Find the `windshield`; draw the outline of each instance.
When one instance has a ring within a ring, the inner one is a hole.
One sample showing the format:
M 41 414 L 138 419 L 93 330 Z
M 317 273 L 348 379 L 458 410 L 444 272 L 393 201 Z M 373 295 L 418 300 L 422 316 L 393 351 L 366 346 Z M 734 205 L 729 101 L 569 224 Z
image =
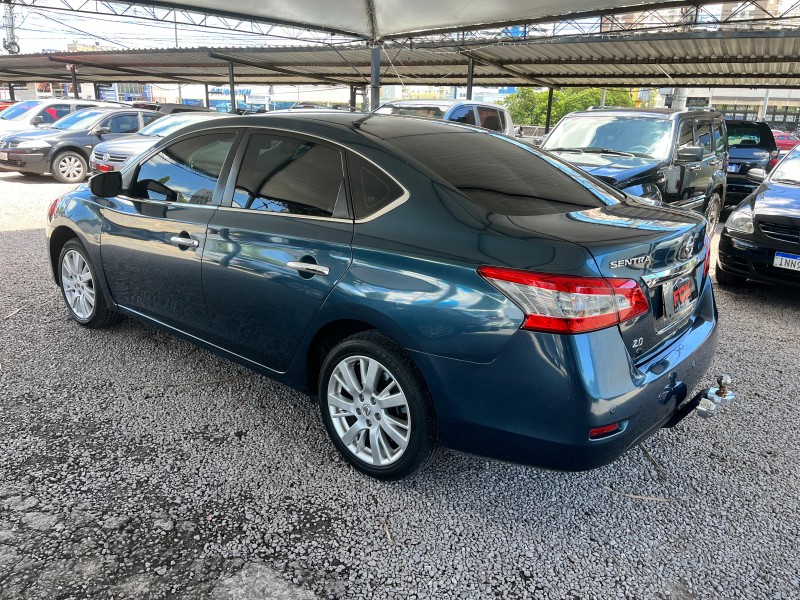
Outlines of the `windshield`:
M 788 154 L 784 160 L 779 163 L 773 172 L 770 178 L 773 182 L 800 184 L 800 152 L 793 151 Z
M 164 137 L 181 128 L 204 118 L 218 118 L 219 115 L 212 114 L 209 116 L 200 117 L 196 114 L 188 114 L 184 113 L 162 117 L 143 128 L 138 133 L 144 136 Z
M 21 120 L 29 110 L 42 103 L 39 101 L 27 101 L 25 102 L 21 102 L 10 106 L 6 109 L 0 112 L 0 119 L 7 120 Z
M 441 107 L 434 105 L 416 105 L 406 106 L 389 104 L 382 106 L 375 111 L 378 114 L 382 114 L 408 116 L 422 117 L 436 119 L 442 119 L 446 111 Z
M 550 151 L 571 149 L 589 151 L 607 150 L 629 154 L 634 156 L 661 159 L 666 158 L 671 148 L 671 135 L 672 125 L 670 121 L 632 116 L 611 116 L 598 114 L 597 116 L 585 116 L 563 119 L 548 137 L 542 148 Z
M 727 128 L 729 147 L 743 148 L 746 147 L 757 147 L 771 149 L 775 148 L 776 146 L 772 132 L 766 124 L 750 123 L 737 123 L 727 122 Z
M 50 129 L 67 130 L 85 130 L 90 128 L 102 115 L 106 114 L 106 111 L 94 110 L 81 110 L 67 115 L 55 122 Z

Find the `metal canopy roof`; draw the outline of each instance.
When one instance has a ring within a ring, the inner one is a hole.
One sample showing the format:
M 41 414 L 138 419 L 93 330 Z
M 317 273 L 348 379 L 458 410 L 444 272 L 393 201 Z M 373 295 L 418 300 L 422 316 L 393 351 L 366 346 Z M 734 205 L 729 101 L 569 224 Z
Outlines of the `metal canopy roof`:
M 468 58 L 475 60 L 474 86 L 540 86 L 563 87 L 579 86 L 670 87 L 800 87 L 800 28 L 763 30 L 700 30 L 572 36 L 520 41 L 493 41 L 482 46 L 480 41 L 458 46 L 386 43 L 381 50 L 382 85 L 466 85 Z M 169 82 L 222 84 L 228 82 L 228 63 L 235 63 L 236 84 L 321 84 L 368 85 L 370 76 L 370 48 L 365 43 L 357 46 L 296 46 L 249 48 L 208 48 L 21 55 L 0 57 L 0 82 L 70 81 L 67 64 L 76 64 L 78 79 L 83 82 Z

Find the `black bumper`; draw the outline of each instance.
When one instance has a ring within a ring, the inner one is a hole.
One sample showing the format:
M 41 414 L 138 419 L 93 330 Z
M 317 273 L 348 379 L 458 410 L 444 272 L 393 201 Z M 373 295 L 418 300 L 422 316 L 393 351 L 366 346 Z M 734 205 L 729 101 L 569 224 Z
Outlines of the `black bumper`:
M 0 170 L 7 171 L 36 173 L 42 175 L 49 172 L 50 167 L 49 160 L 49 156 L 45 154 L 39 154 L 17 153 L 7 152 L 8 156 L 7 160 L 0 160 Z
M 777 284 L 800 287 L 800 272 L 774 267 L 773 263 L 776 251 L 800 254 L 800 244 L 794 246 L 777 243 L 771 243 L 754 237 L 750 239 L 741 238 L 731 234 L 724 229 L 720 237 L 717 268 L 727 273 L 755 280 Z

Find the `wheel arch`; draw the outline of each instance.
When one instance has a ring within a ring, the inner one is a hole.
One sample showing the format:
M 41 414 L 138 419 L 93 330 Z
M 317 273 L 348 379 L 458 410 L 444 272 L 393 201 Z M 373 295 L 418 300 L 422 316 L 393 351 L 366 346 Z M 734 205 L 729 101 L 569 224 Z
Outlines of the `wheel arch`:
M 50 165 L 51 171 L 58 156 L 65 152 L 70 151 L 80 154 L 83 157 L 87 164 L 87 170 L 91 157 L 90 153 L 80 146 L 69 143 L 62 146 L 58 146 L 53 149 L 50 160 Z
M 71 239 L 80 239 L 80 236 L 71 227 L 64 225 L 60 225 L 54 229 L 50 236 L 49 251 L 52 270 L 56 284 L 60 286 L 60 278 L 58 266 L 58 261 L 62 250 L 65 244 Z

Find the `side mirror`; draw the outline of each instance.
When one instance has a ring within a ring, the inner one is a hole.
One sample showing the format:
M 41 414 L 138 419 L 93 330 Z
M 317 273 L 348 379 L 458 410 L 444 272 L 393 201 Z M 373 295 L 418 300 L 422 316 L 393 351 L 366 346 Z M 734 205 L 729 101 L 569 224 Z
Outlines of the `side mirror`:
M 700 146 L 686 146 L 677 150 L 677 160 L 684 162 L 697 162 L 702 160 L 704 156 L 704 148 Z
M 108 198 L 119 195 L 122 191 L 122 174 L 118 171 L 108 171 L 92 176 L 89 180 L 89 187 L 92 193 L 96 196 Z
M 767 175 L 765 169 L 759 168 L 751 168 L 746 174 L 746 178 L 750 181 L 756 183 L 760 183 L 764 181 Z
M 36 127 L 37 127 L 45 121 L 41 115 L 36 115 L 31 119 L 30 123 Z
M 94 128 L 91 132 L 93 134 L 98 136 L 102 136 L 103 134 L 107 134 L 111 131 L 109 127 L 101 127 L 99 126 Z

